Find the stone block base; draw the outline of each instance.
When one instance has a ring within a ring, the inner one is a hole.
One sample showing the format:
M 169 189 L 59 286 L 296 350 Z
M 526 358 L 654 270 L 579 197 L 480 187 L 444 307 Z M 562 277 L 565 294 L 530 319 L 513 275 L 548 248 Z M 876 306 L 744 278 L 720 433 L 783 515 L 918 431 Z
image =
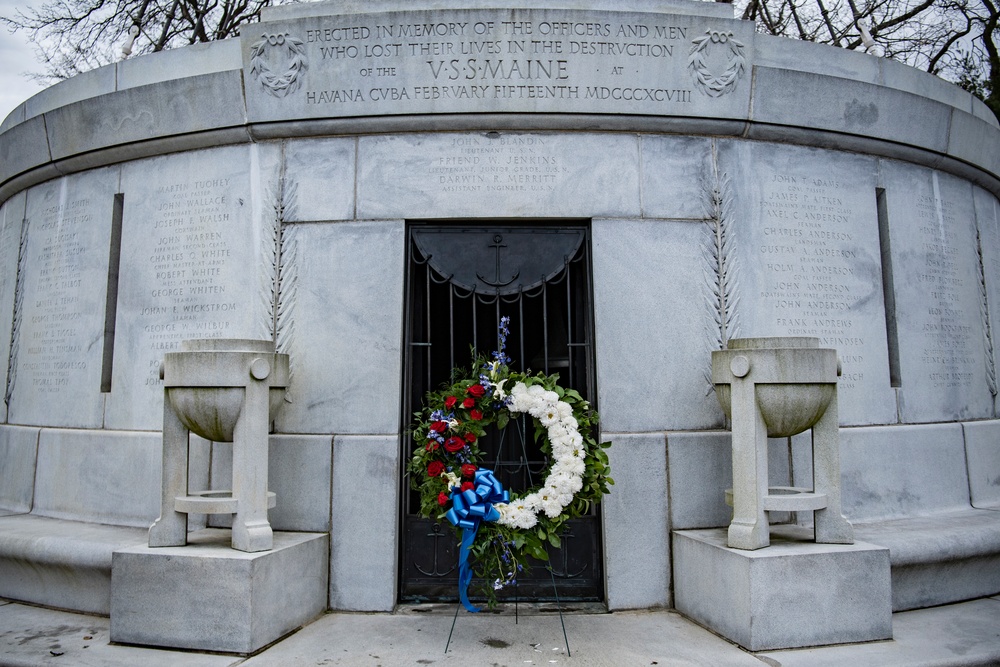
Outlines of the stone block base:
M 749 650 L 756 651 L 891 639 L 891 581 L 888 549 L 858 542 L 852 545 L 817 544 L 811 540 L 811 532 L 789 526 L 772 527 L 770 547 L 749 551 L 728 548 L 726 528 L 673 531 L 675 606 L 683 614 Z
M 321 614 L 327 607 L 328 569 L 328 534 L 275 532 L 272 551 L 247 553 L 231 549 L 231 532 L 221 529 L 207 529 L 190 534 L 187 546 L 154 548 L 139 546 L 120 550 L 113 553 L 110 634 L 112 642 L 232 653 L 248 655 L 284 636 Z

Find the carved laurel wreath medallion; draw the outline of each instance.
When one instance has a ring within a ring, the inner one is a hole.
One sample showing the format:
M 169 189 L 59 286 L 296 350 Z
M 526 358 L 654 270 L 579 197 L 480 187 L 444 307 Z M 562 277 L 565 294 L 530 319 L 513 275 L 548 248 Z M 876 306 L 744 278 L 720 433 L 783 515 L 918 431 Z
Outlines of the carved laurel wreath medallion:
M 285 34 L 265 34 L 251 47 L 250 62 L 250 70 L 252 75 L 262 86 L 266 92 L 275 97 L 284 97 L 296 91 L 301 84 L 301 79 L 308 68 L 303 41 Z M 285 62 L 284 70 L 276 73 L 270 66 Z
M 733 37 L 733 33 L 707 30 L 705 35 L 693 40 L 688 65 L 695 83 L 703 92 L 711 97 L 719 97 L 734 90 L 738 82 L 746 72 L 746 61 L 743 43 Z M 715 45 L 724 45 L 728 50 L 726 57 L 728 65 L 721 74 L 714 73 L 707 61 L 712 51 L 719 47 Z

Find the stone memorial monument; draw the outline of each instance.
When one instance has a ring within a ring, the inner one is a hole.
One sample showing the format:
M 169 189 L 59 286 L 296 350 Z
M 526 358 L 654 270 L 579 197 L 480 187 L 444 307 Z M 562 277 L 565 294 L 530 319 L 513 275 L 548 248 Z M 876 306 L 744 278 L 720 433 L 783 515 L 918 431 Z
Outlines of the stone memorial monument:
M 330 0 L 270 7 L 237 38 L 132 58 L 61 81 L 23 103 L 0 124 L 0 597 L 109 615 L 115 640 L 248 654 L 328 609 L 373 612 L 455 596 L 455 544 L 448 529 L 420 517 L 403 473 L 414 449 L 407 430 L 422 401 L 476 350 L 493 350 L 499 317 L 512 317 L 508 354 L 519 368 L 556 374 L 599 411 L 615 486 L 550 554 L 561 596 L 616 609 L 674 607 L 748 647 L 831 643 L 891 635 L 890 612 L 1000 593 L 1000 433 L 996 333 L 1000 320 L 1000 127 L 986 105 L 952 84 L 888 59 L 758 33 L 725 3 L 678 0 L 376 0 Z M 754 475 L 733 479 L 734 445 L 713 379 L 712 353 L 745 339 L 810 338 L 840 359 L 840 376 L 826 360 L 819 385 L 835 384 L 837 393 L 815 433 L 754 432 Z M 266 512 L 229 514 L 249 474 L 240 444 L 173 418 L 172 393 L 188 381 L 159 366 L 193 340 L 265 340 L 286 363 L 256 381 L 247 362 L 229 393 L 278 381 L 286 396 L 252 458 L 267 469 L 266 485 L 280 501 Z M 750 550 L 728 548 L 726 490 L 751 480 L 762 501 L 753 511 Z M 827 507 L 759 516 L 781 486 L 825 492 Z M 188 428 L 187 483 L 161 496 L 163 474 L 179 481 L 186 467 L 163 446 Z M 519 582 L 522 594 L 544 600 L 553 591 L 547 571 Z M 227 594 L 244 605 L 211 617 Z M 519 457 L 497 445 L 499 459 L 516 469 Z M 190 488 L 224 515 L 190 503 Z M 531 451 L 526 465 L 544 470 L 542 454 Z M 839 449 L 839 510 L 832 459 Z M 253 536 L 267 521 L 273 543 Z M 786 602 L 809 595 L 810 611 Z M 154 598 L 163 622 L 148 617 Z M 698 561 L 720 567 L 709 578 Z

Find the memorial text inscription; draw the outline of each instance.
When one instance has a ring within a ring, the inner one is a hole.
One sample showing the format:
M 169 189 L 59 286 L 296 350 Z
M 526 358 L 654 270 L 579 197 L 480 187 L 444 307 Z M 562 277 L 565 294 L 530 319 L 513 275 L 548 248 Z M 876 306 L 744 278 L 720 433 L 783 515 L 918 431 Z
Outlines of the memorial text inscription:
M 293 110 L 300 116 L 338 116 L 375 113 L 504 110 L 541 111 L 545 110 L 667 114 L 684 112 L 713 99 L 718 100 L 742 87 L 741 101 L 749 91 L 744 79 L 752 32 L 736 21 L 696 16 L 590 11 L 538 10 L 507 12 L 484 10 L 424 11 L 315 17 L 262 23 L 258 29 L 244 31 L 244 51 L 251 111 L 260 117 L 283 117 Z
M 760 241 L 756 249 L 762 270 L 760 298 L 773 316 L 772 327 L 783 336 L 819 336 L 822 346 L 837 348 L 843 367 L 840 387 L 850 390 L 865 380 L 867 341 L 863 326 L 859 320 L 869 316 L 856 308 L 870 297 L 874 286 L 865 283 L 869 272 L 864 269 L 866 259 L 859 249 L 863 243 L 854 228 L 854 221 L 864 219 L 865 213 L 856 200 L 851 185 L 832 177 L 785 172 L 766 174 L 760 213 Z

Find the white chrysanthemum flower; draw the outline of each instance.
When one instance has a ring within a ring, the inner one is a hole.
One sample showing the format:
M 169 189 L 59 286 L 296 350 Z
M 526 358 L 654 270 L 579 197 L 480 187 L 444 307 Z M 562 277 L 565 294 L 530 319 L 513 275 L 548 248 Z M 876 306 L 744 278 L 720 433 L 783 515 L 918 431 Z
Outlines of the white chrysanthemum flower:
M 559 415 L 560 420 L 564 420 L 568 418 L 573 416 L 573 412 L 572 408 L 569 404 L 564 401 L 560 401 L 556 403 L 556 408 Z
M 544 427 L 548 428 L 555 424 L 559 421 L 559 416 L 557 411 L 553 405 L 545 409 L 538 417 L 539 421 Z
M 518 382 L 512 389 L 510 393 L 511 402 L 509 406 L 509 411 L 517 413 L 522 413 L 527 412 L 534 403 L 534 398 L 528 393 L 528 389 L 523 382 Z
M 560 474 L 564 473 L 568 475 L 577 476 L 582 476 L 585 472 L 585 465 L 584 461 L 578 458 L 570 456 L 568 457 L 559 458 L 552 468 L 552 474 Z
M 570 434 L 572 432 L 564 426 L 560 421 L 547 428 L 550 441 L 554 442 Z
M 533 505 L 525 502 L 525 499 L 517 500 L 505 505 L 495 505 L 501 513 L 500 524 L 520 529 L 528 529 L 534 527 L 537 523 L 537 517 Z
M 553 391 L 543 391 L 542 397 L 546 402 L 554 405 L 559 401 L 559 397 L 557 393 Z
M 521 529 L 529 529 L 537 525 L 537 516 L 533 511 L 531 512 L 523 511 L 525 512 L 519 512 L 516 519 L 515 527 Z
M 541 505 L 541 509 L 548 517 L 553 519 L 558 517 L 562 512 L 566 504 L 562 502 L 564 496 L 553 489 L 549 488 L 544 488 L 540 491 Z
M 527 388 L 528 393 L 534 397 L 537 397 L 545 393 L 544 387 L 536 384 L 531 386 Z
M 575 432 L 578 428 L 579 425 L 576 419 L 572 415 L 561 419 L 560 421 L 564 427 L 570 430 Z
M 571 445 L 569 445 L 562 442 L 557 443 L 553 442 L 551 448 L 552 457 L 557 461 L 574 458 L 573 453 L 576 449 Z

